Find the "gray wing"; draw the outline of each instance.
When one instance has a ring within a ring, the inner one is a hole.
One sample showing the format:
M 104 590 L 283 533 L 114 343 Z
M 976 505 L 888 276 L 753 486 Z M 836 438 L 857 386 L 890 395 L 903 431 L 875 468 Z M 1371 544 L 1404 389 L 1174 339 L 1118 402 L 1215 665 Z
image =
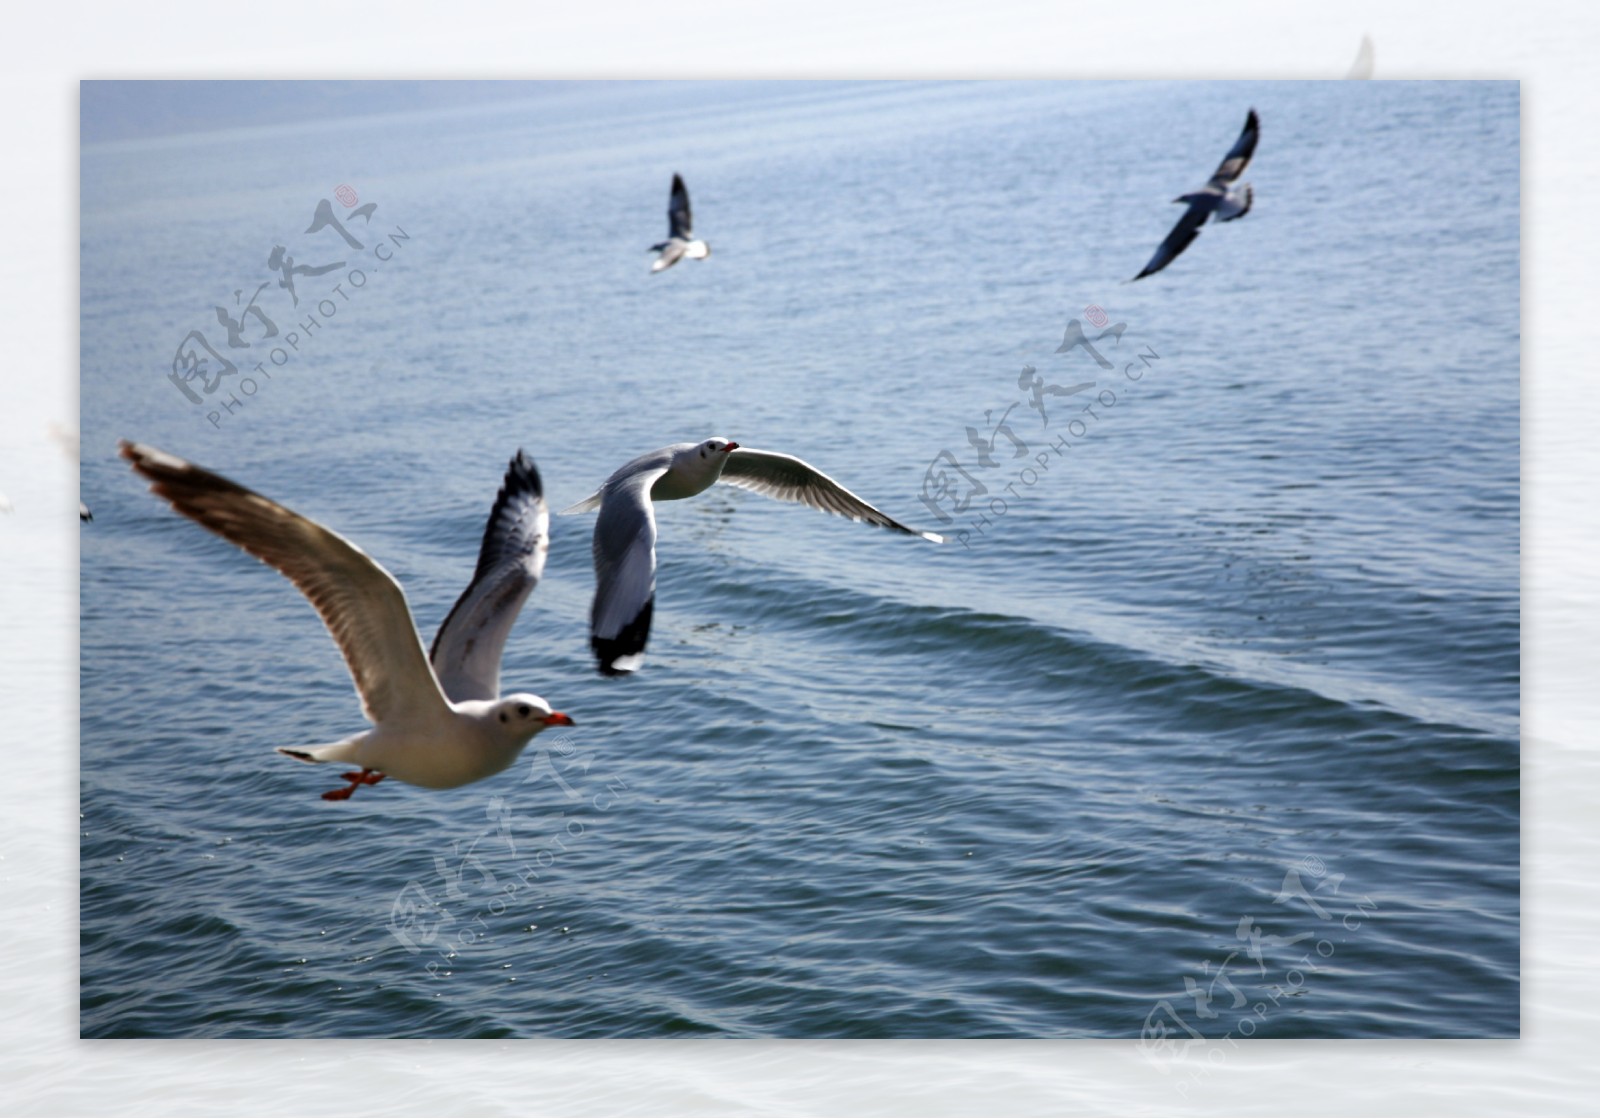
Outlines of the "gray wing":
M 816 509 L 939 543 L 944 541 L 939 535 L 910 528 L 896 521 L 815 468 L 793 456 L 739 447 L 729 453 L 719 481 L 780 500 L 801 503 Z
M 391 575 L 359 548 L 337 534 L 221 476 L 157 449 L 122 441 L 119 449 L 137 472 L 152 482 L 151 491 L 169 502 L 175 510 L 271 566 L 291 580 L 317 610 L 343 654 L 368 718 L 373 722 L 435 718 L 449 709 L 426 657 L 403 592 Z
M 638 669 L 649 635 L 655 587 L 655 553 L 656 527 L 650 489 L 667 470 L 664 464 L 607 481 L 593 536 L 593 558 L 596 576 L 596 590 L 591 611 L 591 646 L 603 675 L 621 675 Z
M 1141 279 L 1163 269 L 1187 248 L 1198 235 L 1210 211 L 1205 207 L 1192 203 L 1158 248 L 1150 260 L 1134 280 Z
M 1235 180 L 1244 171 L 1252 156 L 1259 136 L 1259 121 L 1256 111 L 1252 108 L 1248 113 L 1246 122 L 1239 137 L 1211 178 L 1208 185 L 1213 188 L 1222 189 Z
M 692 215 L 688 193 L 680 175 L 674 173 L 669 204 L 669 237 L 690 241 L 694 239 L 692 231 Z
M 456 703 L 471 699 L 494 700 L 500 696 L 500 669 L 504 646 L 520 611 L 541 577 L 549 547 L 549 516 L 537 468 L 520 449 L 511 461 L 485 528 L 474 578 L 458 599 L 439 630 L 430 653 L 430 661 L 447 698 Z
M 660 255 L 652 264 L 651 269 L 653 273 L 668 269 L 684 256 L 685 250 L 685 243 L 677 238 L 662 244 L 659 249 Z

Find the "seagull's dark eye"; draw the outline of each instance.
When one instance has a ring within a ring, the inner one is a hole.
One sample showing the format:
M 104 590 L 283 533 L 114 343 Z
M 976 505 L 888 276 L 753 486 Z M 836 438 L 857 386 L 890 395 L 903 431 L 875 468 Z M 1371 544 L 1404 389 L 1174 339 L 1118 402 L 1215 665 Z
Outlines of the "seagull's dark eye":
M 519 716 L 525 718 L 529 716 L 531 712 L 530 706 L 522 703 L 518 708 L 518 712 Z

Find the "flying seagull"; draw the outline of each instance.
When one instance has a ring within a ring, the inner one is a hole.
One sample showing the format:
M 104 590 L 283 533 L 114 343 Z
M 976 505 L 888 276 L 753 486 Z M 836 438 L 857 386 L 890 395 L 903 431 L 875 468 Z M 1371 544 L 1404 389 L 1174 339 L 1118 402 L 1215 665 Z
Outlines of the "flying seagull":
M 511 766 L 527 742 L 548 726 L 574 724 L 538 696 L 520 693 L 498 698 L 483 693 L 499 672 L 485 667 L 491 645 L 494 658 L 544 556 L 538 540 L 528 550 L 525 533 L 543 523 L 537 476 L 519 453 L 491 517 L 477 574 L 441 631 L 434 652 L 454 686 L 478 695 L 457 701 L 447 697 L 424 651 L 403 591 L 391 575 L 357 546 L 328 529 L 221 476 L 152 447 L 122 441 L 119 451 L 176 511 L 230 541 L 288 577 L 318 611 L 345 658 L 372 729 L 326 745 L 277 750 L 304 762 L 341 762 L 361 767 L 342 776 L 350 785 L 321 794 L 325 800 L 347 800 L 358 786 L 392 778 L 428 788 L 452 788 L 491 776 Z M 471 647 L 478 636 L 487 643 L 481 651 Z M 512 593 L 497 598 L 497 590 L 508 587 Z
M 680 258 L 703 259 L 710 255 L 710 245 L 704 241 L 696 239 L 693 233 L 691 209 L 687 190 L 679 174 L 674 173 L 668 210 L 669 224 L 669 237 L 667 241 L 651 246 L 651 250 L 660 254 L 651 267 L 652 274 L 672 267 Z
M 793 456 L 747 448 L 718 437 L 698 443 L 679 443 L 642 455 L 620 468 L 593 495 L 561 512 L 567 514 L 599 510 L 593 538 L 593 555 L 597 584 L 591 612 L 591 646 L 603 675 L 623 675 L 639 668 L 648 639 L 654 601 L 656 528 L 653 501 L 689 498 L 720 482 L 941 544 L 943 537 L 904 526 L 808 464 Z
M 52 421 L 48 426 L 48 433 L 57 443 L 68 457 L 75 462 L 80 458 L 78 433 L 63 428 L 59 423 Z M 80 498 L 79 509 L 80 521 L 90 521 L 94 517 L 84 501 Z
M 1359 47 L 1357 56 L 1346 76 L 1346 80 L 1367 80 L 1373 77 L 1375 66 L 1375 47 L 1370 35 L 1364 34 Z
M 1203 189 L 1179 196 L 1174 202 L 1187 204 L 1188 208 L 1134 281 L 1161 271 L 1182 253 L 1199 234 L 1201 226 L 1213 215 L 1220 223 L 1233 220 L 1248 214 L 1253 202 L 1253 191 L 1249 183 L 1235 183 L 1248 164 L 1258 141 L 1259 119 L 1252 107 L 1238 139 Z

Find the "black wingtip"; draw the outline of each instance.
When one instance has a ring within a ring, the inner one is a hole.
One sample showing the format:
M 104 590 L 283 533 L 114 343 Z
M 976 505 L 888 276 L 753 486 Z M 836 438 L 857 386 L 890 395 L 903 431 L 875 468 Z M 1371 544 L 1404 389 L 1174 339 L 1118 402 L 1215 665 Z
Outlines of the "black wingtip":
M 673 188 L 676 190 L 680 190 L 684 189 L 684 184 L 680 174 L 675 172 L 673 176 Z
M 617 662 L 642 655 L 647 645 L 653 611 L 653 595 L 635 618 L 614 637 L 604 638 L 597 635 L 591 635 L 591 647 L 596 657 L 598 670 L 601 675 L 611 677 L 628 675 L 636 670 L 637 665 L 619 667 Z
M 510 460 L 500 496 L 501 500 L 496 503 L 497 510 L 503 499 L 522 494 L 529 494 L 542 497 L 542 480 L 536 466 L 523 449 L 519 448 L 514 457 Z

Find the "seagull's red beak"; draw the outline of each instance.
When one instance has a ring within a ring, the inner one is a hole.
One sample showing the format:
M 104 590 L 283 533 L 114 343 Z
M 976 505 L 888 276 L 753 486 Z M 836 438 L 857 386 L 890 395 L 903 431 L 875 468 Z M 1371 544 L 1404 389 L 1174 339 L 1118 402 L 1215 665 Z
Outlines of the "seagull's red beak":
M 557 711 L 545 717 L 543 721 L 546 726 L 575 726 L 574 722 L 568 715 Z
M 738 449 L 739 444 L 730 441 L 723 449 L 725 453 Z

